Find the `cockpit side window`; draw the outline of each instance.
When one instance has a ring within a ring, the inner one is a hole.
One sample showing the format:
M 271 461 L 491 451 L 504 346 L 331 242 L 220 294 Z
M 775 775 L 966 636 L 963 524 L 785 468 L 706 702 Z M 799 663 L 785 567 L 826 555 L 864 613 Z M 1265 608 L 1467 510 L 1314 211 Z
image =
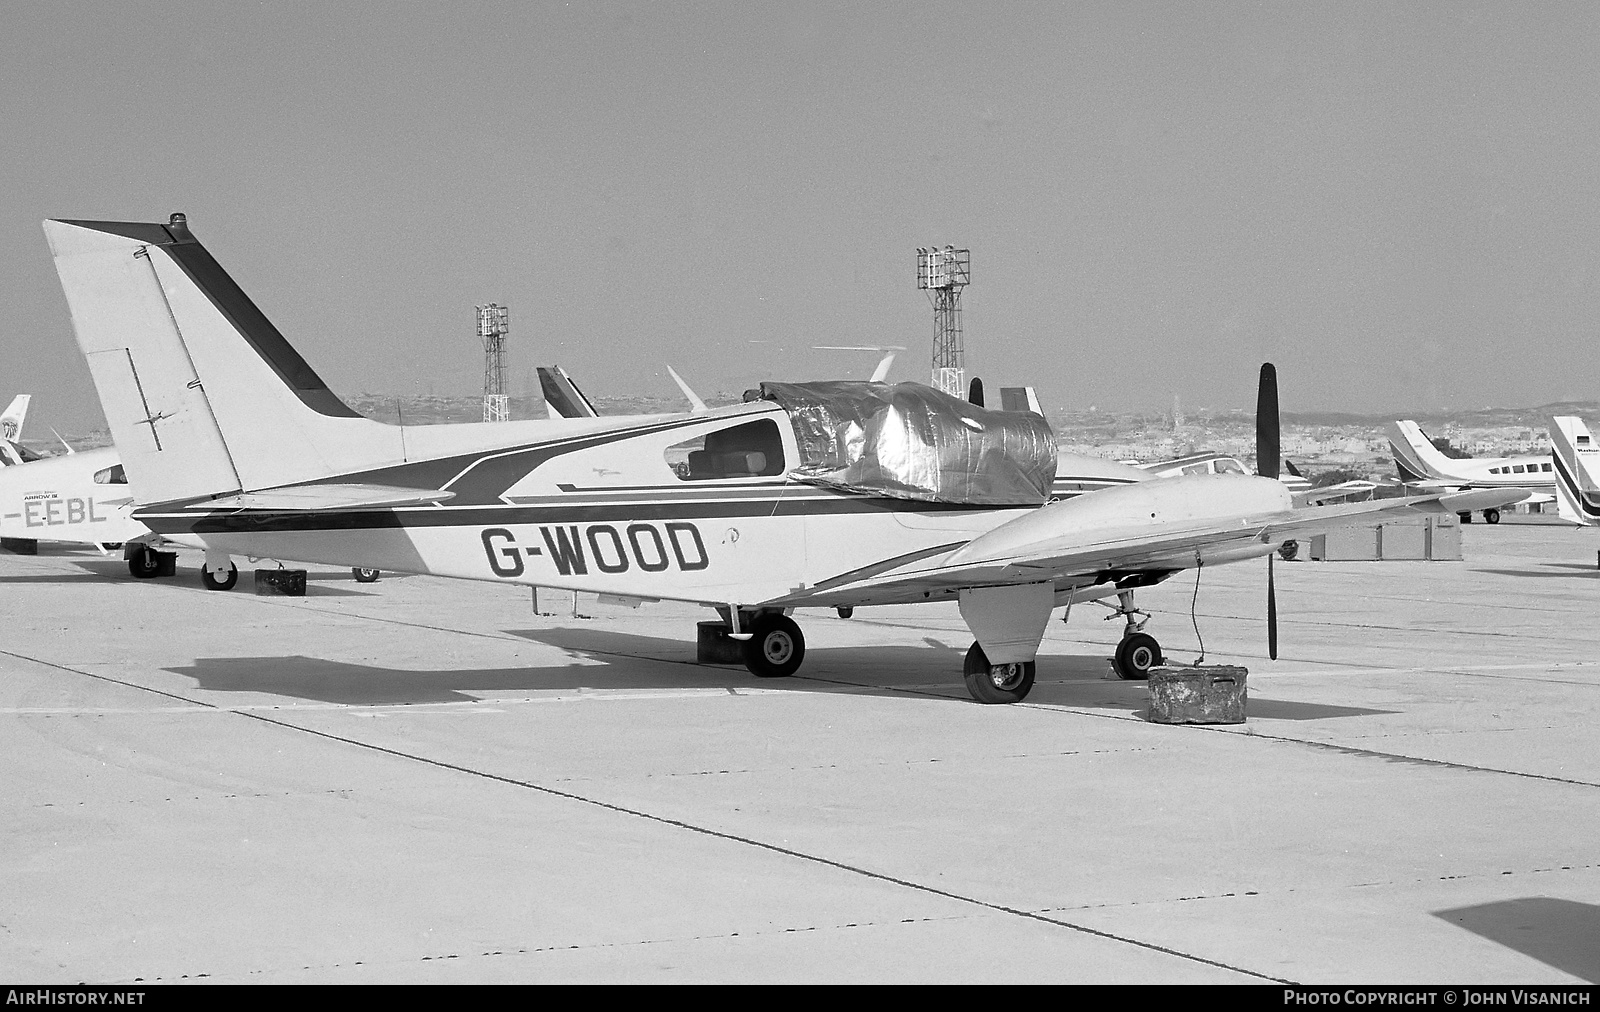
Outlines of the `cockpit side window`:
M 1214 464 L 1217 473 L 1227 473 L 1246 474 L 1248 473 L 1243 466 L 1237 461 L 1230 458 L 1215 460 Z
M 96 472 L 93 477 L 93 481 L 98 484 L 128 484 L 123 465 L 117 464 Z
M 682 481 L 699 481 L 781 475 L 786 471 L 781 435 L 776 423 L 769 418 L 718 430 L 668 447 L 665 452 L 666 461 Z

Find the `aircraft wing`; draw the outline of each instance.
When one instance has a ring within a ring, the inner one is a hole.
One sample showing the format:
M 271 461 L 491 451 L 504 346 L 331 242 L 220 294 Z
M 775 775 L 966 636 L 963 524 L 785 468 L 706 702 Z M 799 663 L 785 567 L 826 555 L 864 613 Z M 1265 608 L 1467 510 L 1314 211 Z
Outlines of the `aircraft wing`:
M 1439 495 L 1286 509 L 1255 515 L 1161 527 L 1135 525 L 1097 530 L 1089 541 L 1075 531 L 1031 543 L 1021 551 L 970 553 L 977 541 L 875 573 L 846 574 L 767 604 L 771 606 L 829 606 L 860 603 L 906 603 L 943 598 L 965 588 L 1052 582 L 1059 589 L 1146 576 L 1144 583 L 1156 582 L 1178 570 L 1265 555 L 1286 541 L 1345 527 L 1372 526 L 1401 517 L 1451 512 L 1439 503 Z
M 214 509 L 242 509 L 320 511 L 361 508 L 379 508 L 439 503 L 454 497 L 454 492 L 379 485 L 329 483 L 286 487 L 222 497 L 203 504 Z

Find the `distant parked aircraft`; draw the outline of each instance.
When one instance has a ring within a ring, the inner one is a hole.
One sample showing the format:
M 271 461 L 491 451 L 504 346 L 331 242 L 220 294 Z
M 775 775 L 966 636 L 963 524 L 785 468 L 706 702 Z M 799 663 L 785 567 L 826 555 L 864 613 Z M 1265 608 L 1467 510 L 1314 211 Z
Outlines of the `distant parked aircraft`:
M 1550 455 L 1528 455 L 1512 457 L 1452 459 L 1441 453 L 1417 423 L 1410 420 L 1399 420 L 1390 423 L 1387 429 L 1399 479 L 1410 486 L 1464 490 L 1489 489 L 1526 489 L 1530 494 L 1525 501 L 1531 505 L 1552 502 L 1555 497 L 1555 479 Z M 1499 508 L 1489 508 L 1482 511 L 1485 522 L 1493 524 L 1500 520 Z M 1463 521 L 1470 521 L 1469 512 L 1461 514 Z

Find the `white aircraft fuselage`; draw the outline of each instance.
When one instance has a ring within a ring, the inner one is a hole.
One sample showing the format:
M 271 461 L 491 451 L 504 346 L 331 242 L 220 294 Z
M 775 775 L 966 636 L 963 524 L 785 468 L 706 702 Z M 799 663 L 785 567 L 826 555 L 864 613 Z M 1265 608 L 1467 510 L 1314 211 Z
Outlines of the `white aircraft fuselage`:
M 147 527 L 133 518 L 135 500 L 125 480 L 115 448 L 105 448 L 40 459 L 0 468 L 0 536 L 38 541 L 95 544 L 123 543 L 151 533 Z

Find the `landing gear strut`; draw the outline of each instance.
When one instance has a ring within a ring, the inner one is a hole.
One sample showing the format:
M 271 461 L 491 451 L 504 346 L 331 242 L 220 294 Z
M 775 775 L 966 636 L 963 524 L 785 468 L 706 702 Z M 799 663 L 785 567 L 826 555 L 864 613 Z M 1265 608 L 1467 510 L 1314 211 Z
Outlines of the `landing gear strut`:
M 1159 643 L 1154 637 L 1141 631 L 1150 618 L 1148 614 L 1137 609 L 1133 603 L 1133 591 L 1119 591 L 1118 598 L 1119 604 L 1107 618 L 1109 620 L 1119 615 L 1125 618 L 1126 624 L 1122 639 L 1117 648 L 1113 660 L 1113 666 L 1119 677 L 1125 680 L 1147 680 L 1151 669 L 1161 665 L 1164 661 Z

